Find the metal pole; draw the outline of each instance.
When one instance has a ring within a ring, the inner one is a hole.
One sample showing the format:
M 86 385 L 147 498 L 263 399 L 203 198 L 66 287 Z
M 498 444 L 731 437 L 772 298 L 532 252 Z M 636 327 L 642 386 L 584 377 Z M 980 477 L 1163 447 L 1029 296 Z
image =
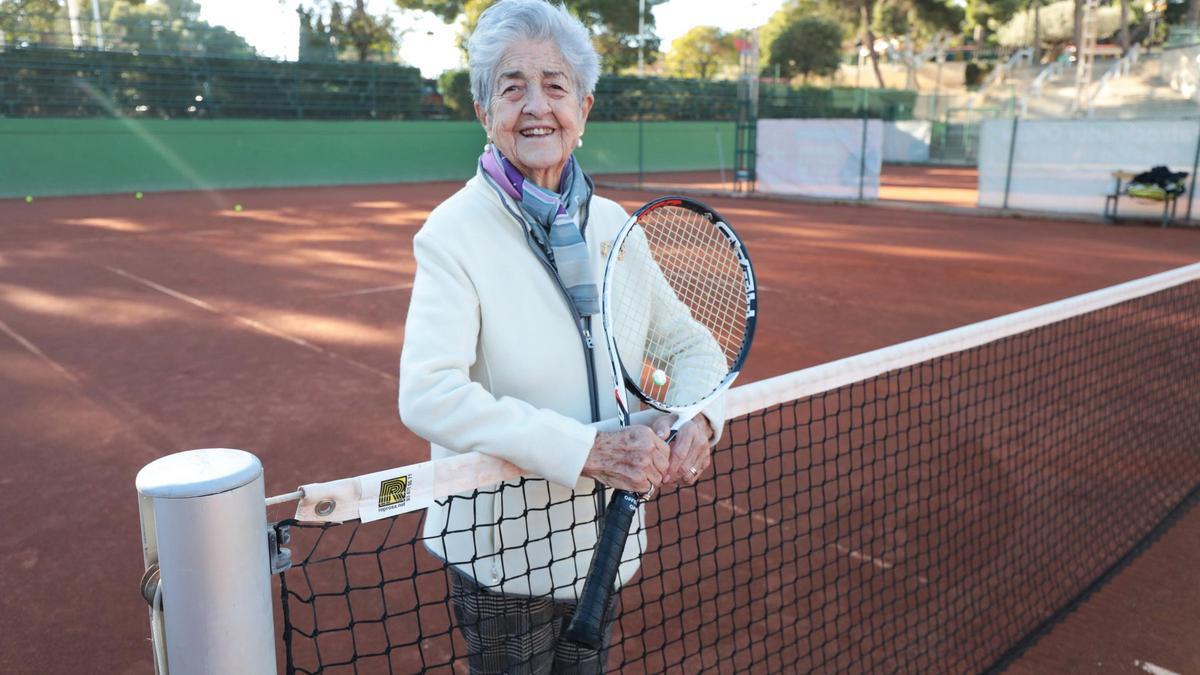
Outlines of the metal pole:
M 637 151 L 638 161 L 638 185 L 640 189 L 644 183 L 644 130 L 641 98 L 639 96 L 637 108 L 637 131 L 638 147 Z
M 82 35 L 80 27 L 77 2 L 79 0 L 67 0 L 68 20 L 73 49 L 78 49 L 82 48 Z
M 1185 217 L 1185 222 L 1191 220 L 1193 202 L 1195 193 L 1197 178 L 1197 169 L 1200 168 L 1200 130 L 1198 130 L 1197 140 L 1191 176 L 1191 186 L 1189 191 L 1187 211 Z
M 91 4 L 94 24 L 95 28 L 96 44 L 96 50 L 104 50 L 104 41 L 99 4 L 99 0 L 92 0 Z
M 262 463 L 250 453 L 229 449 L 204 449 L 167 455 L 145 466 L 137 475 L 144 558 L 148 571 L 157 566 L 160 581 L 142 587 L 147 596 L 160 596 L 166 660 L 170 675 L 201 675 L 215 673 L 276 673 L 273 607 Z M 158 611 L 152 608 L 152 624 Z
M 723 148 L 720 131 L 720 127 L 716 126 L 714 129 L 720 174 L 722 189 L 727 185 L 723 152 Z
M 937 42 L 936 56 L 937 66 L 932 109 L 929 116 L 931 120 L 936 120 L 938 115 L 938 102 L 942 80 L 942 72 L 945 61 L 945 43 L 940 32 L 936 38 Z
M 866 155 L 867 149 L 868 121 L 868 112 L 865 100 L 867 91 L 860 89 L 861 95 L 860 97 L 862 114 L 862 129 L 860 151 L 859 182 L 858 199 L 860 201 L 864 200 Z
M 1016 141 L 1019 117 L 1014 115 L 1012 125 L 1010 143 L 1006 173 L 1006 177 L 1002 208 L 1007 210 L 1008 206 Z
M 645 31 L 644 26 L 645 0 L 639 0 L 638 31 L 638 73 L 639 77 L 645 77 L 644 62 L 644 37 Z

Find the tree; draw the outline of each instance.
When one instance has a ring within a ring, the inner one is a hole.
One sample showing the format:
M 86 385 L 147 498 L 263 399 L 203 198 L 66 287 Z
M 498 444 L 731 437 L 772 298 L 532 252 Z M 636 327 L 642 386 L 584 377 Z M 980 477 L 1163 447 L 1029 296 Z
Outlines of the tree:
M 673 41 L 665 62 L 667 72 L 672 75 L 687 78 L 710 79 L 721 66 L 737 65 L 737 52 L 732 36 L 715 27 L 709 26 L 698 26 L 691 29 L 681 37 Z
M 153 4 L 135 0 L 117 0 L 109 5 L 108 15 L 109 21 L 105 27 L 110 40 L 126 49 L 147 51 L 181 53 L 198 53 L 225 56 L 255 56 L 256 52 L 242 37 L 222 26 L 214 26 L 199 18 L 200 4 L 194 0 L 163 0 Z
M 1040 8 L 1038 24 L 1041 45 L 1054 49 L 1060 49 L 1073 40 L 1075 26 L 1074 19 L 1074 0 L 1061 0 Z M 1035 24 L 1032 15 L 1032 9 L 1019 12 L 995 32 L 1000 45 L 1018 47 L 1033 44 Z M 1096 10 L 1096 16 L 1098 35 L 1108 35 L 1117 30 L 1120 24 L 1119 7 L 1101 7 Z
M 759 31 L 759 46 L 770 45 L 787 27 L 805 18 L 812 17 L 819 17 L 838 23 L 843 35 L 852 35 L 858 26 L 858 11 L 852 6 L 831 0 L 786 0 L 779 10 L 774 13 Z M 764 67 L 769 63 L 768 50 L 763 48 L 760 54 L 760 61 Z
M 838 23 L 843 29 L 844 34 L 859 33 L 861 45 L 868 47 L 874 73 L 879 87 L 884 87 L 883 77 L 879 67 L 878 56 L 873 47 L 875 40 L 875 34 L 871 27 L 877 0 L 854 0 L 850 2 L 838 2 L 838 0 L 787 0 L 783 6 L 770 18 L 760 34 L 760 44 L 769 44 L 790 25 L 811 16 L 818 16 Z M 764 66 L 767 61 L 763 59 Z
M 1129 0 L 1120 0 L 1120 17 L 1119 40 L 1123 55 L 1130 49 L 1129 19 Z
M 837 71 L 841 58 L 842 29 L 836 22 L 817 17 L 807 17 L 789 25 L 775 37 L 768 47 L 770 63 L 779 67 L 780 72 L 787 77 L 801 75 L 805 83 L 810 74 L 829 75 Z
M 967 0 L 965 16 L 967 30 L 973 30 L 981 39 L 985 32 L 990 33 L 996 31 L 1002 25 L 1009 21 L 1020 8 L 1025 0 Z
M 473 100 L 470 88 L 469 70 L 447 70 L 439 76 L 438 89 L 443 99 L 443 104 L 448 108 L 455 119 L 474 119 Z
M 25 42 L 52 45 L 57 44 L 58 38 L 66 32 L 60 25 L 65 19 L 65 13 L 61 4 L 56 0 L 0 0 L 0 42 L 20 43 Z
M 332 6 L 330 20 L 330 29 L 333 35 L 356 54 L 359 62 L 365 62 L 372 53 L 387 61 L 391 61 L 395 55 L 398 44 L 392 19 L 388 16 L 374 17 L 366 11 L 365 0 L 355 0 L 355 4 L 348 14 L 342 12 L 339 3 L 335 1 Z
M 594 45 L 601 58 L 604 70 L 608 72 L 617 72 L 636 64 L 638 59 L 638 2 L 634 0 L 565 0 L 564 4 L 592 32 Z M 430 11 L 448 23 L 454 23 L 461 15 L 465 17 L 463 33 L 459 45 L 465 47 L 465 39 L 473 31 L 481 13 L 497 0 L 394 0 L 401 9 Z M 652 62 L 658 53 L 659 39 L 653 34 L 654 18 L 651 7 L 665 0 L 646 0 L 646 11 L 642 18 L 646 32 L 643 52 L 646 62 Z
M 299 6 L 296 10 L 299 18 L 299 28 L 298 60 L 302 62 L 332 62 L 337 60 L 338 53 L 336 41 L 325 23 L 324 17 L 320 16 L 314 9 Z
M 392 18 L 388 16 L 376 17 L 367 11 L 364 0 L 356 0 L 348 8 L 335 0 L 328 5 L 328 18 L 323 16 L 319 7 L 299 7 L 297 11 L 300 18 L 300 42 L 301 60 L 312 61 L 332 61 L 344 58 L 365 62 L 373 58 L 389 63 L 394 60 L 399 43 Z

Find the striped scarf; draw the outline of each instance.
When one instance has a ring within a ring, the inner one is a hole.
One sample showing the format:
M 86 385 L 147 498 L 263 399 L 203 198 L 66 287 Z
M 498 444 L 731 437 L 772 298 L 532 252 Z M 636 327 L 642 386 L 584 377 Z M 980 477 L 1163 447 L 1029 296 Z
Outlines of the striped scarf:
M 598 291 L 588 250 L 577 221 L 582 208 L 591 199 L 591 185 L 572 155 L 564 168 L 559 185 L 562 194 L 545 189 L 526 179 L 493 145 L 488 144 L 479 161 L 484 174 L 519 204 L 529 229 L 556 269 L 580 316 L 585 318 L 599 313 Z

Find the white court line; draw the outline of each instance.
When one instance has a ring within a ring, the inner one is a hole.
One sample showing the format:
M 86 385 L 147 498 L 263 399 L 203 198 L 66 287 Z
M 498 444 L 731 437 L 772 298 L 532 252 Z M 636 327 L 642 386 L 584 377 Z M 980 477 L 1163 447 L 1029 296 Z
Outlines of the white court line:
M 25 349 L 48 365 L 74 384 L 80 387 L 83 387 L 81 380 L 64 366 L 48 356 L 35 345 L 11 328 L 2 320 L 0 320 L 0 331 L 2 331 Z
M 90 389 L 83 380 L 66 367 L 49 356 L 29 340 L 18 333 L 0 319 L 0 330 L 22 347 L 73 384 L 84 397 L 120 421 L 120 415 L 111 409 L 115 407 L 135 422 L 144 425 L 143 430 L 134 429 L 133 435 L 144 443 L 146 447 L 161 449 L 169 445 L 177 445 L 175 438 L 152 418 L 136 407 L 112 395 L 108 395 L 98 387 Z M 146 429 L 159 436 L 155 439 L 144 438 Z
M 778 524 L 778 520 L 751 511 L 735 504 L 732 500 L 727 498 L 718 500 L 713 495 L 697 490 L 697 495 L 705 499 L 707 503 L 719 506 L 737 515 L 745 516 L 748 515 L 757 522 L 773 526 Z
M 220 310 L 209 303 L 118 268 L 106 267 L 109 271 L 165 294 L 176 299 L 221 316 L 232 319 L 256 331 L 285 340 L 293 344 L 345 363 L 393 382 L 398 381 L 398 376 L 380 370 L 323 348 L 298 337 L 290 335 L 256 320 Z
M 412 288 L 412 283 L 405 284 L 376 287 L 352 291 L 324 295 L 320 297 L 329 298 L 344 297 L 396 291 L 407 290 Z
M 838 551 L 859 562 L 867 562 L 882 570 L 889 570 L 894 568 L 895 564 L 884 559 L 876 558 L 855 550 L 849 548 L 839 543 L 834 545 Z M 917 574 L 917 580 L 923 584 L 928 584 L 928 578 Z
M 1181 675 L 1173 671 L 1145 661 L 1135 660 L 1134 665 L 1146 672 L 1156 675 Z

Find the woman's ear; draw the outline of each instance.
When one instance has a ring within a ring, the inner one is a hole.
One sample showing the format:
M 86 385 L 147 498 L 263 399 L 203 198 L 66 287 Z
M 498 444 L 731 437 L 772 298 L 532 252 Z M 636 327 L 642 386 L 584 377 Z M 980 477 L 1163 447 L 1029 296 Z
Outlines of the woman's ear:
M 481 124 L 488 136 L 490 142 L 490 132 L 487 112 L 481 104 L 475 101 L 474 106 L 474 110 L 476 117 Z
M 581 122 L 586 123 L 589 114 L 594 104 L 594 94 L 589 94 L 584 97 L 581 106 Z

